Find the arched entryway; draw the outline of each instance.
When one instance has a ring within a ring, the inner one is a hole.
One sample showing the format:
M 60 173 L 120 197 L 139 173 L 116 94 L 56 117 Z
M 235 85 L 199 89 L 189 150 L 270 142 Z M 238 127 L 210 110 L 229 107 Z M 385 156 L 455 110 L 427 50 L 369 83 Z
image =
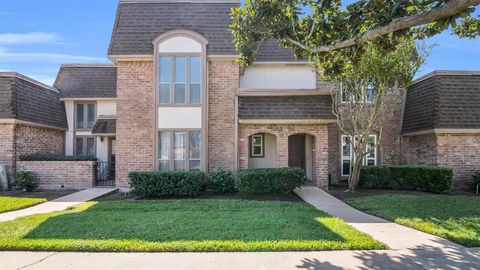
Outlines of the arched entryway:
M 313 165 L 314 155 L 313 151 L 314 147 L 314 136 L 307 134 L 304 133 L 300 134 L 293 134 L 288 137 L 288 167 L 296 167 L 300 168 L 304 170 L 306 175 L 309 180 L 313 180 Z

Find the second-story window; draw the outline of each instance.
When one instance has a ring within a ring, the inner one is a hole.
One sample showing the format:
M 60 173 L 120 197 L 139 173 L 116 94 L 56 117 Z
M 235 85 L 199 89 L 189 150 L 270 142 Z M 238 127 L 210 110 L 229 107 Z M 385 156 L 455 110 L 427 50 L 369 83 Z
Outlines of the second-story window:
M 75 109 L 75 120 L 76 118 L 75 128 L 79 130 L 83 130 L 92 129 L 95 123 L 95 104 L 93 103 L 77 103 Z
M 159 104 L 201 104 L 201 62 L 199 56 L 185 55 L 177 55 L 173 56 L 160 56 L 159 63 Z

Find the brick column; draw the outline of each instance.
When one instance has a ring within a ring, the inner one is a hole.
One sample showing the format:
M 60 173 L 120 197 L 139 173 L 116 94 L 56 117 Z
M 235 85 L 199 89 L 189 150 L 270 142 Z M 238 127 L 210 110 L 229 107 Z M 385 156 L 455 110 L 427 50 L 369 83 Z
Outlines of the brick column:
M 328 133 L 328 126 L 320 126 L 315 137 L 314 148 L 315 149 L 314 156 L 315 163 L 314 168 L 315 174 L 315 178 L 318 186 L 324 189 L 328 189 L 328 183 L 329 165 L 328 163 L 329 159 L 328 144 L 329 146 L 328 138 L 329 140 Z
M 284 132 L 280 132 L 280 133 L 277 137 L 277 167 L 288 167 L 288 135 Z
M 156 110 L 154 101 L 155 97 L 154 80 L 154 66 L 152 61 L 132 61 L 130 62 L 118 62 L 117 67 L 117 111 L 116 134 L 116 186 L 121 187 L 128 186 L 128 172 L 133 171 L 145 170 L 149 171 L 154 169 L 154 143 L 155 127 L 154 122 Z

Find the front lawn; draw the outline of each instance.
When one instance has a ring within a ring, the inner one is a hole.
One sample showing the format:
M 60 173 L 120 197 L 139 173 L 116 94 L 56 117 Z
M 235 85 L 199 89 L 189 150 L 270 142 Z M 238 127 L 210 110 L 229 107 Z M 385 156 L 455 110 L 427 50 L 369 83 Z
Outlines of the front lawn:
M 25 208 L 42 203 L 46 201 L 48 201 L 44 198 L 22 198 L 12 197 L 0 196 L 0 213 L 16 210 L 22 209 Z
M 369 213 L 395 222 L 416 229 L 450 240 L 469 247 L 476 247 L 480 246 L 480 197 L 455 195 L 457 196 L 424 194 L 417 195 L 397 194 L 384 194 L 386 195 L 362 196 L 358 196 L 344 199 L 346 202 L 356 208 Z
M 368 249 L 384 249 L 385 245 L 358 231 L 341 220 L 319 211 L 306 203 L 273 201 L 223 200 L 210 199 L 204 200 L 107 201 L 85 203 L 74 209 L 55 213 L 30 216 L 0 224 L 0 250 L 47 250 L 70 251 L 209 251 L 282 251 L 315 250 Z

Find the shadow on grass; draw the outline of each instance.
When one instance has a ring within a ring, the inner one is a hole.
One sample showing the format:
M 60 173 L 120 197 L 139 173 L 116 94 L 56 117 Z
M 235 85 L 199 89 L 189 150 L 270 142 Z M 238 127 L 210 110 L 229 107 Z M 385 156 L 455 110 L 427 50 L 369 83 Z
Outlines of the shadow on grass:
M 22 238 L 27 239 L 72 239 L 95 240 L 132 240 L 155 241 L 196 241 L 219 240 L 237 240 L 250 242 L 259 241 L 270 241 L 294 240 L 299 241 L 310 240 L 315 241 L 319 240 L 337 242 L 346 242 L 344 238 L 332 229 L 336 227 L 331 217 L 314 209 L 308 205 L 296 203 L 223 200 L 166 200 L 164 201 L 138 201 L 100 202 L 84 210 L 51 217 L 36 227 Z

